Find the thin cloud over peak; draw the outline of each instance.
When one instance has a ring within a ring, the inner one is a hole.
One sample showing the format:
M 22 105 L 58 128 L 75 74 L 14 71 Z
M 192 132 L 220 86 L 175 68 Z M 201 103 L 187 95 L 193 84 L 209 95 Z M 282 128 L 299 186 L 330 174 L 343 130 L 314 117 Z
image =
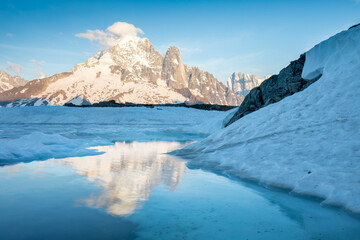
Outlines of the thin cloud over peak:
M 33 63 L 37 71 L 36 73 L 36 77 L 41 78 L 45 78 L 46 76 L 43 72 L 42 67 L 41 65 L 45 64 L 45 61 L 39 61 L 35 59 L 31 59 L 30 62 Z
M 18 64 L 8 61 L 7 64 L 6 70 L 11 71 L 17 74 L 18 74 L 24 71 L 22 66 Z
M 136 28 L 133 24 L 131 24 L 124 22 L 115 22 L 114 24 L 108 27 L 105 31 L 97 29 L 95 30 L 87 30 L 86 33 L 81 33 L 75 34 L 76 37 L 83 38 L 90 40 L 92 42 L 98 42 L 106 47 L 110 47 L 115 45 L 118 41 L 124 38 L 132 37 L 136 37 L 140 34 L 144 34 L 144 33 L 140 28 Z

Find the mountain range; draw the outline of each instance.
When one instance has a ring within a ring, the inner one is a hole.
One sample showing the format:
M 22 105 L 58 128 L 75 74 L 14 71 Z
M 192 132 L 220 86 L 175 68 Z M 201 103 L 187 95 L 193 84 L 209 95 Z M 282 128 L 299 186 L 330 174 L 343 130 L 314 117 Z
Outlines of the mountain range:
M 211 74 L 196 67 L 189 67 L 183 63 L 178 48 L 174 46 L 169 47 L 164 56 L 157 52 L 147 38 L 130 37 L 121 40 L 114 46 L 98 53 L 84 62 L 77 65 L 68 72 L 59 73 L 45 78 L 32 80 L 23 85 L 16 85 L 11 89 L 7 89 L 0 94 L 0 102 L 11 102 L 23 99 L 40 99 L 52 105 L 62 105 L 75 98 L 79 97 L 91 103 L 113 100 L 120 103 L 128 102 L 142 104 L 157 104 L 186 102 L 190 104 L 199 103 L 226 105 L 238 105 L 244 100 L 243 96 L 236 94 L 219 81 Z
M 12 76 L 7 73 L 3 71 L 0 71 L 0 93 L 7 91 L 14 88 L 15 87 L 19 87 L 24 85 L 28 82 L 22 78 L 18 76 Z
M 244 97 L 254 88 L 259 86 L 262 82 L 270 77 L 271 76 L 265 76 L 262 78 L 256 75 L 252 74 L 248 74 L 240 72 L 234 72 L 228 79 L 226 83 L 226 86 L 230 89 L 237 94 L 242 96 Z

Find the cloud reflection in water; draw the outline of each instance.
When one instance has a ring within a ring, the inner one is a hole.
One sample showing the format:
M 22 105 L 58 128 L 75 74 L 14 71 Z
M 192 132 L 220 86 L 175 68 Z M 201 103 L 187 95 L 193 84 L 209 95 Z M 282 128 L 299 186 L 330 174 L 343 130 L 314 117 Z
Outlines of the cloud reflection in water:
M 163 184 L 171 191 L 175 191 L 181 180 L 183 172 L 185 168 L 185 162 L 180 161 L 174 156 L 163 154 L 178 149 L 185 145 L 178 142 L 134 142 L 130 143 L 118 142 L 111 146 L 106 146 L 96 147 L 97 151 L 106 152 L 102 155 L 94 156 L 68 158 L 56 161 L 64 162 L 72 166 L 76 173 L 86 176 L 88 180 L 97 184 L 103 189 L 100 192 L 92 195 L 88 199 L 82 200 L 86 205 L 92 207 L 103 208 L 110 214 L 119 216 L 130 215 L 137 209 L 141 207 L 141 202 L 146 201 L 149 197 L 153 189 L 158 185 Z

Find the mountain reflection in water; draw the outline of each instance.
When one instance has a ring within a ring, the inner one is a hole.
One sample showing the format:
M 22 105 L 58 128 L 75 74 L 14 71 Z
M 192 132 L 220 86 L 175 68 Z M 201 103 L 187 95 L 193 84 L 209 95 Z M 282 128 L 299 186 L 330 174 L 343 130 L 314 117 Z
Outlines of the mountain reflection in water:
M 163 154 L 179 148 L 185 145 L 178 142 L 135 142 L 129 143 L 121 142 L 117 142 L 112 146 L 106 146 L 96 147 L 97 150 L 106 153 L 96 156 L 79 157 L 56 160 L 70 165 L 76 173 L 86 176 L 88 180 L 95 183 L 102 188 L 98 193 L 91 195 L 89 199 L 80 200 L 88 206 L 105 209 L 107 213 L 114 215 L 121 216 L 133 214 L 135 210 L 141 207 L 141 202 L 146 201 L 149 197 L 153 189 L 158 185 L 163 184 L 171 191 L 175 191 L 181 180 L 185 166 L 185 162 L 180 161 L 174 156 Z

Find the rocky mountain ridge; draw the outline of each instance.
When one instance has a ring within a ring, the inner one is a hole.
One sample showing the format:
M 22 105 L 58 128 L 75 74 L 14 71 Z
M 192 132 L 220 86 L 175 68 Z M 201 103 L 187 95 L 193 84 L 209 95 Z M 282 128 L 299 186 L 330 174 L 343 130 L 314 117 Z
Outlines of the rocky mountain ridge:
M 1 102 L 33 98 L 44 99 L 52 105 L 62 105 L 76 97 L 80 97 L 92 103 L 113 100 L 119 103 L 130 102 L 140 104 L 160 104 L 186 102 L 191 104 L 198 103 L 226 105 L 239 105 L 244 98 L 236 94 L 215 78 L 212 74 L 202 71 L 196 67 L 189 67 L 183 63 L 178 48 L 174 46 L 169 47 L 165 55 L 161 55 L 146 38 L 133 37 L 129 39 L 124 39 L 110 49 L 102 51 L 82 63 L 77 65 L 69 72 L 65 72 L 41 79 L 34 80 L 21 87 L 3 92 L 0 97 Z
M 24 85 L 28 82 L 19 76 L 12 76 L 4 71 L 0 71 L 0 93 L 6 91 L 7 91 L 16 87 L 19 87 Z
M 237 94 L 242 96 L 244 97 L 254 88 L 259 86 L 262 82 L 270 77 L 271 76 L 265 76 L 262 78 L 256 75 L 252 74 L 248 74 L 240 72 L 234 72 L 228 79 L 226 83 L 226 86 Z

